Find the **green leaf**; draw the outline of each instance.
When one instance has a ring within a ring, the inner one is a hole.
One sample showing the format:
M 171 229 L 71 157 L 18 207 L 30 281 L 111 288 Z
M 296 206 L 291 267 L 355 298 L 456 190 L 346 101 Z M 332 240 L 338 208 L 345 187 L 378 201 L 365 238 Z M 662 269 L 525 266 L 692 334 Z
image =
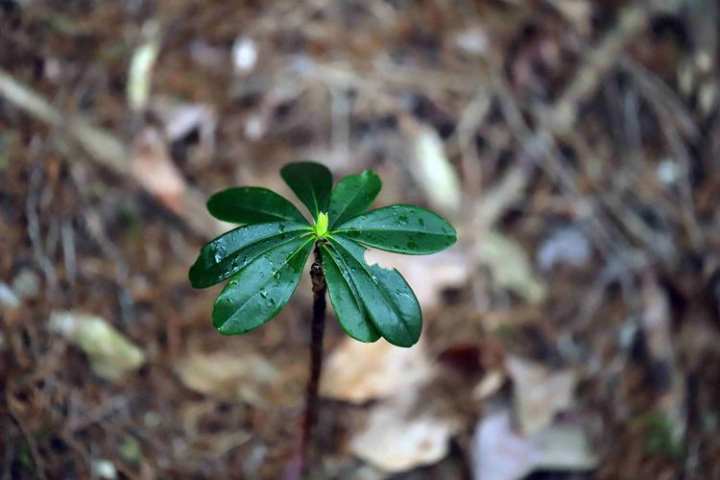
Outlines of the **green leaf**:
M 308 236 L 296 238 L 257 257 L 235 275 L 230 280 L 215 301 L 212 315 L 215 328 L 223 335 L 237 335 L 246 333 L 260 326 L 277 315 L 288 301 L 298 285 L 304 266 L 313 246 L 313 238 Z
M 455 230 L 445 219 L 430 211 L 419 207 L 408 205 L 393 205 L 371 211 L 353 218 L 344 223 L 331 232 L 331 236 L 342 236 L 356 241 L 364 245 L 388 251 L 409 254 L 430 254 L 444 249 L 455 243 L 457 239 L 457 234 Z
M 221 282 L 238 272 L 259 256 L 301 236 L 308 235 L 311 230 L 311 226 L 288 222 L 274 222 L 261 224 L 249 225 L 237 228 L 222 235 L 203 246 L 199 255 L 189 272 L 189 278 L 193 288 L 205 288 Z
M 211 196 L 207 203 L 208 210 L 214 217 L 227 222 L 242 224 L 249 224 L 270 222 L 287 221 L 302 223 L 307 223 L 307 221 L 295 206 L 282 196 L 268 189 L 260 187 L 235 187 L 218 192 Z
M 299 162 L 288 164 L 282 168 L 281 175 L 285 181 L 310 212 L 313 218 L 316 218 L 320 212 L 327 212 L 328 208 L 332 183 L 332 173 L 323 165 L 312 162 Z
M 358 175 L 346 176 L 338 182 L 332 190 L 329 208 L 330 220 L 330 226 L 338 225 L 366 211 L 380 192 L 382 184 L 380 179 L 376 173 L 371 170 L 366 170 Z
M 359 295 L 350 277 L 350 271 L 341 256 L 326 244 L 321 244 L 320 248 L 322 257 L 323 269 L 330 299 L 337 319 L 342 329 L 351 337 L 362 342 L 375 342 L 380 335 L 367 316 Z
M 418 302 L 412 290 L 397 270 L 387 270 L 375 265 L 369 266 L 365 263 L 363 247 L 347 239 L 335 237 L 330 239 L 330 244 L 334 252 L 333 258 L 342 258 L 342 264 L 336 263 L 345 278 L 350 280 L 374 327 L 387 341 L 397 346 L 410 347 L 418 341 L 422 328 L 422 313 Z

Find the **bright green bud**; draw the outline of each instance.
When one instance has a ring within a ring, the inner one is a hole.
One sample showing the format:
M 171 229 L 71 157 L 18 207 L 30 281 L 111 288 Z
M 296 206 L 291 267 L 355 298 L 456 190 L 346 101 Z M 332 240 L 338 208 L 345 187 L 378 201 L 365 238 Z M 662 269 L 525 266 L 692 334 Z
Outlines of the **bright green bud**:
M 323 238 L 327 236 L 328 230 L 329 221 L 328 214 L 324 212 L 319 212 L 316 222 L 314 226 L 314 232 L 318 238 Z

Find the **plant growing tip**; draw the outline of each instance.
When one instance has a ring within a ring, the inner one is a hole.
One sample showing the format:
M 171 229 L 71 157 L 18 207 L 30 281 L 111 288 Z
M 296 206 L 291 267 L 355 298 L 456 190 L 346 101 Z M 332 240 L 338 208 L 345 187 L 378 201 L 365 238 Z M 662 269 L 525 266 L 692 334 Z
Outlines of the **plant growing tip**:
M 189 272 L 190 283 L 196 288 L 205 288 L 229 280 L 215 301 L 212 313 L 213 326 L 223 335 L 247 334 L 275 317 L 288 302 L 296 288 L 310 253 L 315 250 L 315 260 L 311 269 L 314 297 L 311 352 L 311 375 L 309 379 L 301 442 L 292 477 L 297 478 L 302 471 L 316 413 L 320 373 L 326 290 L 340 326 L 350 337 L 363 342 L 375 342 L 381 337 L 397 346 L 410 347 L 418 341 L 422 328 L 422 312 L 414 293 L 400 273 L 365 263 L 364 252 L 369 247 L 412 255 L 430 254 L 445 249 L 457 241 L 457 233 L 447 221 L 431 211 L 413 205 L 395 205 L 367 211 L 381 189 L 381 179 L 371 170 L 344 177 L 333 188 L 332 175 L 325 166 L 311 162 L 290 163 L 281 169 L 281 176 L 314 218 L 312 225 L 290 201 L 270 190 L 260 187 L 233 187 L 212 195 L 207 202 L 208 211 L 218 219 L 242 225 L 205 244 Z
M 327 213 L 323 212 L 320 212 L 317 219 L 313 229 L 317 240 L 321 240 L 327 237 L 328 233 L 329 218 Z

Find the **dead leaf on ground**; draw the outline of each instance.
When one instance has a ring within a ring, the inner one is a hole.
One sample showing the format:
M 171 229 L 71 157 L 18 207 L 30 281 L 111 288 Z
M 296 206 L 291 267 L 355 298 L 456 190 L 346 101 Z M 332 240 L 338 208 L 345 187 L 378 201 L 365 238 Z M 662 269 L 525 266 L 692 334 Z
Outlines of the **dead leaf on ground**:
M 141 367 L 145 361 L 145 355 L 142 350 L 129 341 L 125 336 L 102 318 L 86 314 L 71 312 L 53 312 L 50 317 L 49 324 L 51 330 L 65 337 L 73 344 L 82 350 L 89 358 L 92 369 L 98 376 L 114 382 L 121 379 L 128 373 Z
M 150 94 L 152 82 L 152 75 L 153 69 L 160 52 L 160 28 L 158 24 L 155 20 L 149 20 L 143 25 L 142 34 L 145 40 L 135 50 L 131 58 L 129 67 L 127 83 L 127 91 L 128 105 L 131 110 L 138 112 L 146 108 Z
M 410 348 L 398 348 L 382 340 L 374 343 L 363 343 L 347 338 L 332 352 L 326 363 L 321 383 L 321 394 L 327 397 L 359 404 L 376 399 L 387 398 L 409 389 L 412 389 L 425 382 L 433 375 L 434 370 L 428 358 L 423 341 Z
M 354 455 L 389 473 L 401 472 L 420 466 L 431 465 L 443 459 L 448 452 L 450 438 L 459 430 L 459 424 L 455 419 L 437 416 L 427 412 L 417 412 L 420 400 L 417 390 L 411 389 L 377 406 L 371 411 L 366 428 L 356 434 L 351 441 L 350 448 Z
M 546 286 L 534 273 L 531 268 L 527 253 L 520 244 L 508 237 L 498 232 L 491 231 L 486 233 L 479 239 L 474 253 L 476 261 L 484 265 L 489 269 L 494 283 L 497 287 L 509 290 L 514 292 L 530 303 L 540 303 L 545 299 L 547 292 Z
M 207 353 L 195 352 L 178 362 L 176 371 L 184 385 L 192 390 L 219 399 L 229 401 L 241 401 L 256 405 L 262 404 L 270 388 L 280 380 L 280 373 L 274 365 L 258 355 L 251 353 L 240 354 L 223 352 Z
M 589 471 L 596 467 L 597 460 L 591 449 L 585 433 L 579 426 L 572 424 L 556 424 L 527 437 L 513 431 L 511 415 L 508 410 L 502 410 L 482 418 L 477 425 L 472 444 L 473 472 L 475 480 L 520 480 L 536 470 L 569 471 Z
M 411 166 L 411 172 L 415 177 L 433 207 L 447 214 L 453 214 L 459 211 L 462 199 L 460 183 L 457 172 L 447 157 L 442 139 L 434 129 L 429 126 L 408 121 L 408 126 L 413 144 L 413 148 L 415 164 Z
M 167 145 L 160 131 L 154 127 L 146 127 L 137 137 L 133 143 L 132 156 L 130 164 L 132 175 L 144 188 L 159 199 L 164 206 L 176 213 L 181 213 L 184 206 L 183 196 L 187 189 L 186 183 L 181 173 L 170 157 Z
M 540 364 L 522 359 L 514 356 L 508 355 L 506 359 L 506 366 L 509 375 L 513 382 L 513 404 L 515 417 L 522 432 L 529 435 L 536 433 L 551 424 L 557 413 L 572 406 L 577 378 L 576 371 L 567 369 L 559 370 L 551 369 Z

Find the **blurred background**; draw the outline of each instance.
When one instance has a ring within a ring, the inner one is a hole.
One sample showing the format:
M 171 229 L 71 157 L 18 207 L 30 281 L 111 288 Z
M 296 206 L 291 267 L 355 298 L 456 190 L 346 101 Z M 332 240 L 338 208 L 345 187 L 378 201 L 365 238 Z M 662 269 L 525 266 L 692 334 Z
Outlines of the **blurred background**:
M 413 202 L 443 213 L 458 229 L 460 240 L 452 249 L 432 256 L 404 257 L 370 251 L 368 261 L 398 267 L 416 291 L 425 311 L 422 342 L 412 349 L 393 348 L 383 341 L 368 346 L 345 339 L 333 318 L 329 318 L 320 416 L 310 479 L 387 479 L 720 479 L 720 140 L 718 42 L 720 4 L 716 1 L 462 0 L 223 1 L 219 0 L 1 0 L 0 11 L 0 479 L 279 479 L 293 452 L 306 379 L 311 298 L 307 276 L 281 316 L 248 336 L 220 337 L 211 326 L 210 311 L 218 288 L 195 291 L 186 276 L 200 246 L 229 227 L 214 222 L 203 207 L 209 194 L 233 185 L 262 185 L 293 198 L 277 172 L 288 161 L 311 159 L 326 164 L 337 177 L 372 167 L 385 185 L 375 205 Z

